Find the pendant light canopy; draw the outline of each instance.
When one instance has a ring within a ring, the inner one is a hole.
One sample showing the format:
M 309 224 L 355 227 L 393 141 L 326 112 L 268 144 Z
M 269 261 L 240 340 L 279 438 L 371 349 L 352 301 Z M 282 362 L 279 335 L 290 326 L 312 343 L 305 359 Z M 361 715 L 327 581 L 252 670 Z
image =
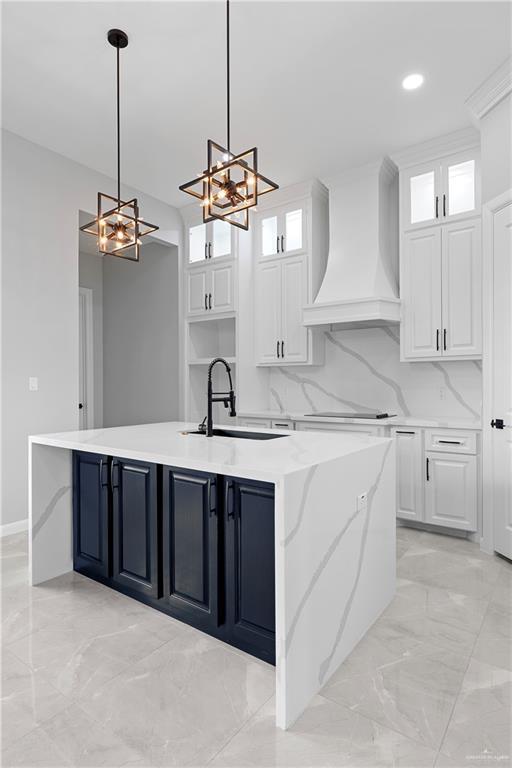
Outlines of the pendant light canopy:
M 207 169 L 196 178 L 180 186 L 179 189 L 199 199 L 203 208 L 203 222 L 209 222 L 218 218 L 247 231 L 249 227 L 249 209 L 257 204 L 259 196 L 278 189 L 277 184 L 258 172 L 258 151 L 256 147 L 237 154 L 231 152 L 230 121 L 230 2 L 226 0 L 226 45 L 227 55 L 226 59 L 227 91 L 226 105 L 227 109 L 227 135 L 225 148 L 210 138 L 207 142 Z
M 158 226 L 145 222 L 139 214 L 138 202 L 136 198 L 127 201 L 121 200 L 120 161 L 120 49 L 128 47 L 128 37 L 124 31 L 116 29 L 110 29 L 107 36 L 108 41 L 116 50 L 116 60 L 117 132 L 117 197 L 99 192 L 97 198 L 97 217 L 91 222 L 80 227 L 81 230 L 96 237 L 99 253 L 111 255 L 139 262 L 139 249 L 142 237 L 157 230 Z

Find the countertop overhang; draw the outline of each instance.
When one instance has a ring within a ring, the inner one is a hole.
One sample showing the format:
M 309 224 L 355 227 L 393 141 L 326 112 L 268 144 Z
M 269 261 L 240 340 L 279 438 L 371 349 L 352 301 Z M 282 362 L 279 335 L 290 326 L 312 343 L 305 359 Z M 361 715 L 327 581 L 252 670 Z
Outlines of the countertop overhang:
M 71 450 L 86 451 L 135 460 L 139 459 L 159 464 L 251 479 L 275 482 L 292 473 L 385 443 L 391 438 L 339 433 L 322 433 L 279 430 L 287 439 L 256 441 L 226 437 L 209 437 L 186 433 L 197 428 L 196 424 L 184 422 L 164 422 L 159 423 L 67 432 L 30 436 L 28 442 Z M 254 431 L 276 434 L 276 430 L 259 429 Z M 230 427 L 235 431 L 247 431 L 242 427 Z

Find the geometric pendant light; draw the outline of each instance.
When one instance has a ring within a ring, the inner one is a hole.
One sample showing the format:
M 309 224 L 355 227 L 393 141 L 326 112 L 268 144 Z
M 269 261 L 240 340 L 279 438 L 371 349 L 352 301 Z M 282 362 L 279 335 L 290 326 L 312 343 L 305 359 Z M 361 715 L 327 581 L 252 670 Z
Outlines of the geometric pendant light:
M 227 138 L 225 147 L 210 139 L 207 142 L 207 168 L 196 178 L 180 186 L 179 189 L 200 200 L 203 211 L 203 221 L 206 223 L 217 219 L 226 221 L 233 225 L 245 230 L 249 229 L 249 209 L 257 204 L 259 197 L 279 188 L 277 184 L 261 174 L 258 169 L 258 151 L 256 147 L 237 154 L 231 152 L 230 132 L 230 31 L 229 0 L 226 0 L 226 74 L 227 96 L 226 100 L 227 114 Z
M 139 249 L 142 237 L 157 230 L 158 226 L 145 222 L 139 214 L 138 203 L 136 197 L 125 202 L 121 198 L 120 163 L 120 49 L 128 46 L 128 38 L 125 32 L 117 29 L 110 29 L 107 36 L 108 42 L 116 49 L 117 69 L 116 89 L 117 93 L 117 197 L 99 192 L 97 198 L 97 215 L 94 220 L 80 227 L 81 230 L 96 237 L 99 253 L 111 255 L 139 262 Z

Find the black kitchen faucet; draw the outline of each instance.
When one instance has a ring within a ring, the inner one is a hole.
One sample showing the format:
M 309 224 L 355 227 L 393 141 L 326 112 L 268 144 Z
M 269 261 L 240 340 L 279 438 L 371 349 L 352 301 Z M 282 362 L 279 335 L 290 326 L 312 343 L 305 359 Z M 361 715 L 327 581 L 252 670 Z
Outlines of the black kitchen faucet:
M 210 363 L 208 371 L 207 396 L 208 403 L 207 406 L 206 432 L 207 437 L 213 436 L 213 427 L 212 404 L 215 402 L 222 402 L 225 408 L 230 408 L 229 416 L 236 417 L 235 402 L 236 398 L 233 388 L 231 373 L 231 369 L 228 363 L 223 358 L 217 357 Z M 226 370 L 229 380 L 229 392 L 213 392 L 212 377 L 212 373 L 214 366 L 218 363 L 222 363 Z

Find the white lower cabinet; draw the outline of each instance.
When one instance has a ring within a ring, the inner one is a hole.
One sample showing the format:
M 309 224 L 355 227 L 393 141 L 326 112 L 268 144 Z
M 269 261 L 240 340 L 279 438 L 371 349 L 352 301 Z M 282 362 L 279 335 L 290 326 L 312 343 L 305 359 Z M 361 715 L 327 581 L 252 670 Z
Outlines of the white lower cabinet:
M 419 522 L 423 521 L 424 517 L 423 482 L 423 440 L 422 429 L 402 429 L 396 428 L 391 431 L 396 440 L 397 498 L 397 517 L 401 519 L 413 520 Z
M 471 531 L 477 531 L 477 456 L 451 453 L 433 452 L 426 452 L 425 513 L 425 523 Z

